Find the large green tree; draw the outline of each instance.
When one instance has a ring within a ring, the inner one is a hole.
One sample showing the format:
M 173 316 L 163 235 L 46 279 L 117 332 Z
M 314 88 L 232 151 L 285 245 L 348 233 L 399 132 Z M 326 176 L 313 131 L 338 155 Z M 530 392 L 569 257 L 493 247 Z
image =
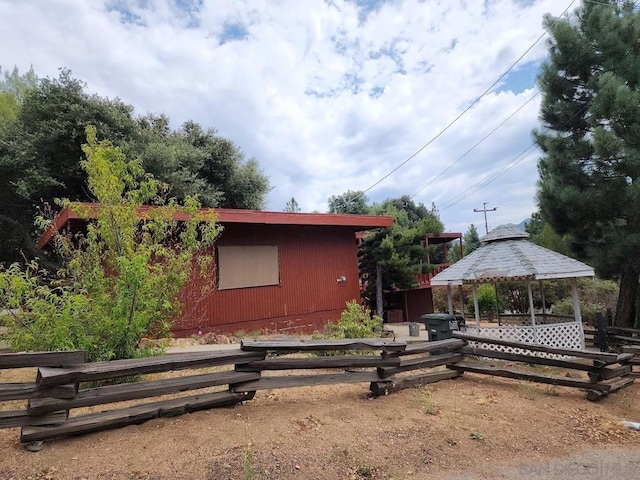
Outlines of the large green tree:
M 525 228 L 526 232 L 530 235 L 529 240 L 534 243 L 541 246 L 568 256 L 572 256 L 571 245 L 571 237 L 567 234 L 561 235 L 557 233 L 549 223 L 545 220 L 540 212 L 534 212 L 531 217 Z
M 465 256 L 477 249 L 481 244 L 477 228 L 474 223 L 470 225 L 463 236 L 463 250 Z M 454 263 L 462 258 L 460 250 L 460 246 L 458 242 L 451 242 L 448 248 L 448 257 L 450 263 Z
M 380 265 L 383 290 L 392 292 L 401 289 L 407 289 L 415 286 L 415 274 L 422 273 L 430 267 L 424 263 L 426 256 L 425 237 L 428 233 L 437 234 L 443 232 L 443 225 L 435 208 L 429 209 L 422 204 L 415 204 L 408 196 L 393 199 L 388 199 L 379 204 L 373 204 L 369 209 L 370 213 L 378 215 L 388 215 L 394 217 L 394 223 L 393 227 L 372 232 L 364 239 L 359 248 L 360 270 L 368 280 L 365 294 L 372 304 L 376 302 L 376 268 Z
M 0 68 L 0 103 L 0 128 L 16 118 L 22 103 L 28 92 L 36 88 L 38 81 L 37 76 L 32 68 L 24 74 L 20 74 L 18 68 L 14 67 L 12 71 L 4 71 Z
M 85 141 L 85 127 L 94 123 L 100 136 L 111 138 L 117 141 L 132 134 L 136 127 L 132 114 L 132 108 L 118 100 L 111 101 L 84 93 L 84 84 L 71 76 L 69 70 L 62 70 L 58 79 L 45 78 L 25 89 L 16 89 L 24 96 L 19 98 L 19 109 L 15 118 L 0 129 L 0 177 L 2 184 L 0 191 L 0 239 L 5 247 L 0 251 L 0 262 L 14 261 L 24 255 L 31 258 L 39 255 L 33 240 L 34 231 L 33 220 L 38 208 L 47 202 L 52 203 L 54 198 L 68 198 L 74 200 L 89 200 L 93 198 L 86 188 L 86 174 L 79 165 L 83 157 L 82 145 Z
M 358 191 L 348 190 L 340 195 L 333 195 L 328 200 L 329 213 L 354 214 L 368 214 L 369 212 L 368 198 L 363 191 Z
M 53 278 L 35 262 L 29 262 L 25 266 L 15 263 L 7 268 L 0 266 L 0 309 L 9 312 L 6 321 L 9 327 L 8 341 L 15 350 L 57 350 L 80 349 L 88 351 L 90 362 L 134 357 L 151 353 L 138 348 L 143 336 L 167 333 L 174 319 L 187 307 L 180 300 L 180 291 L 190 279 L 199 278 L 203 285 L 211 285 L 212 258 L 208 253 L 219 231 L 215 223 L 215 216 L 198 214 L 198 200 L 187 198 L 183 207 L 164 197 L 165 186 L 143 170 L 141 160 L 128 160 L 119 148 L 106 141 L 97 141 L 95 128 L 87 128 L 86 160 L 80 163 L 88 178 L 87 188 L 99 203 L 96 220 L 88 224 L 86 233 L 72 237 L 60 232 L 51 242 L 63 260 L 62 267 Z M 142 222 L 137 212 L 140 206 L 148 203 L 156 205 Z M 67 203 L 81 217 L 91 218 L 90 212 L 80 204 Z M 190 218 L 184 222 L 177 222 L 172 219 L 179 210 Z
M 23 257 L 40 257 L 41 263 L 50 267 L 35 246 L 34 239 L 37 234 L 32 222 L 38 210 L 55 198 L 65 198 L 75 201 L 92 201 L 96 199 L 86 187 L 87 176 L 80 166 L 86 125 L 95 125 L 99 137 L 108 138 L 130 158 L 141 158 L 144 169 L 169 186 L 168 195 L 181 201 L 196 194 L 203 206 L 216 207 L 260 209 L 264 207 L 266 195 L 270 189 L 268 179 L 261 173 L 255 160 L 245 158 L 241 150 L 229 140 L 220 136 L 212 129 L 206 129 L 191 120 L 174 131 L 167 116 L 151 114 L 137 118 L 132 107 L 117 99 L 109 99 L 87 93 L 85 84 L 63 69 L 58 78 L 37 79 L 32 71 L 22 76 L 15 70 L 0 82 L 0 216 L 0 262 L 7 264 Z
M 600 276 L 620 278 L 616 320 L 619 325 L 630 326 L 635 324 L 640 262 L 640 138 L 640 14 L 631 2 L 602 1 L 586 3 L 568 18 L 545 17 L 545 24 L 551 35 L 548 60 L 538 78 L 543 94 L 540 116 L 543 125 L 534 135 L 543 152 L 539 165 L 540 180 L 538 197 L 541 213 L 559 235 L 570 235 L 571 247 L 575 254 L 593 264 Z

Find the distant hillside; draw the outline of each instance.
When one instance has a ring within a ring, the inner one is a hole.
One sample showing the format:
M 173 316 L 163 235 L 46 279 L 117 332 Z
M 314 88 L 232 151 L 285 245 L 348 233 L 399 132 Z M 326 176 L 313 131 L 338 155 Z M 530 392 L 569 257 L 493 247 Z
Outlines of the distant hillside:
M 515 227 L 522 231 L 526 231 L 526 225 L 531 222 L 531 218 L 526 218 L 526 219 L 519 223 L 520 224 L 515 225 Z
M 516 228 L 521 231 L 526 232 L 526 226 L 531 220 L 531 218 L 527 218 L 518 224 L 509 223 L 508 225 L 512 226 Z

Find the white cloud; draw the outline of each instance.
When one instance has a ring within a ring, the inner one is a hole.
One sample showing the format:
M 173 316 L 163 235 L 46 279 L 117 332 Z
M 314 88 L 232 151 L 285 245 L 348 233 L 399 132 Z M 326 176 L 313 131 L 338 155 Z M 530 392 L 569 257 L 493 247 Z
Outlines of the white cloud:
M 16 65 L 24 71 L 32 64 L 39 75 L 56 76 L 58 67 L 67 67 L 88 84 L 89 90 L 133 104 L 138 113 L 165 112 L 176 125 L 191 118 L 234 140 L 250 158 L 255 156 L 275 187 L 269 197 L 269 209 L 280 210 L 293 195 L 305 210 L 326 210 L 326 198 L 349 189 L 366 189 L 419 149 L 481 94 L 542 32 L 542 15 L 547 12 L 558 14 L 566 7 L 552 0 L 521 2 L 515 0 L 426 2 L 415 0 L 372 2 L 367 14 L 352 1 L 255 0 L 235 1 L 110 0 L 90 2 L 82 0 L 0 0 L 0 18 L 6 19 L 0 31 L 0 43 L 5 46 L 0 62 L 4 68 Z M 414 194 L 529 98 L 534 90 L 510 89 L 508 81 L 495 93 L 489 94 L 464 117 L 405 166 L 367 194 L 378 202 L 389 195 Z M 507 164 L 532 142 L 530 132 L 537 124 L 538 98 L 416 197 L 420 202 L 444 204 Z M 535 209 L 536 155 L 522 161 L 480 191 L 441 211 L 447 229 L 465 230 L 470 222 L 482 223 L 481 215 L 472 212 L 484 202 L 500 208 L 490 215 L 490 223 L 519 222 Z M 539 42 L 523 62 L 539 62 L 546 54 L 544 42 Z

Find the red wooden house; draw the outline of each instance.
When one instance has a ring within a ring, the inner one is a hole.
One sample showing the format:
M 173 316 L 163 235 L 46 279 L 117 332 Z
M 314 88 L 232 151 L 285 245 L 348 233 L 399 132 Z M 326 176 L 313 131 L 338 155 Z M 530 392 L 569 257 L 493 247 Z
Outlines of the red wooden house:
M 423 265 L 429 265 L 433 270 L 427 273 L 419 273 L 414 276 L 415 287 L 384 292 L 385 316 L 386 323 L 418 322 L 424 314 L 434 312 L 433 298 L 431 287 L 431 278 L 451 265 L 448 256 L 448 247 L 451 242 L 457 242 L 461 258 L 463 255 L 462 233 L 444 232 L 438 235 L 428 233 L 424 240 L 424 245 L 427 249 L 427 254 L 423 261 Z M 429 252 L 429 246 L 436 246 L 439 250 L 437 258 L 431 258 Z M 358 241 L 362 241 L 366 233 L 357 233 Z M 361 282 L 361 290 L 365 291 L 367 278 Z
M 427 249 L 427 256 L 424 261 L 426 265 L 431 265 L 433 269 L 430 273 L 415 274 L 416 287 L 409 289 L 396 291 L 388 295 L 388 302 L 387 321 L 392 323 L 405 322 L 419 322 L 424 313 L 433 313 L 434 309 L 431 282 L 431 278 L 451 265 L 448 258 L 448 246 L 450 242 L 457 241 L 460 249 L 460 255 L 463 256 L 462 233 L 444 232 L 438 235 L 428 234 L 424 240 L 426 247 L 435 246 L 441 250 L 437 259 L 431 258 Z
M 322 329 L 327 321 L 339 319 L 347 301 L 360 299 L 355 232 L 393 225 L 392 217 L 357 215 L 294 213 L 225 209 L 215 209 L 219 221 L 224 227 L 224 231 L 216 241 L 215 251 L 216 271 L 215 286 L 201 299 L 199 285 L 188 284 L 184 290 L 185 316 L 175 324 L 173 331 L 178 336 L 187 336 L 200 331 L 224 331 L 232 333 L 241 330 L 249 331 L 258 329 L 310 331 Z M 85 221 L 69 209 L 64 209 L 56 218 L 52 227 L 41 238 L 39 244 L 42 249 L 56 232 L 67 227 L 81 228 Z

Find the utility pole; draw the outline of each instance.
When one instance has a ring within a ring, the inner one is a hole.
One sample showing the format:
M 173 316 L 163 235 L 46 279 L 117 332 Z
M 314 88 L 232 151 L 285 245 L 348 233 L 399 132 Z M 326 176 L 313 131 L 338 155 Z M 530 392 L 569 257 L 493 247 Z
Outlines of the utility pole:
M 484 213 L 485 227 L 486 234 L 488 234 L 488 229 L 487 212 L 492 211 L 496 211 L 498 207 L 496 207 L 489 209 L 486 208 L 487 202 L 483 202 L 483 208 L 481 209 L 474 209 L 474 212 L 480 212 Z

